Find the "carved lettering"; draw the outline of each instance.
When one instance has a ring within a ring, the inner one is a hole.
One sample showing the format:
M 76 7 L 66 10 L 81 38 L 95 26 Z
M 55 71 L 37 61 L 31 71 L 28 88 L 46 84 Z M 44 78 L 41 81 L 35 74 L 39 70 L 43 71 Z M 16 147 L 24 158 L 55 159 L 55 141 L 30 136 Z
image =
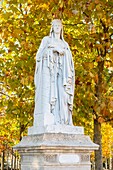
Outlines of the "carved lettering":
M 88 155 L 81 155 L 81 162 L 88 162 L 90 160 L 90 156 Z
M 45 161 L 48 162 L 56 162 L 57 158 L 57 155 L 44 155 Z

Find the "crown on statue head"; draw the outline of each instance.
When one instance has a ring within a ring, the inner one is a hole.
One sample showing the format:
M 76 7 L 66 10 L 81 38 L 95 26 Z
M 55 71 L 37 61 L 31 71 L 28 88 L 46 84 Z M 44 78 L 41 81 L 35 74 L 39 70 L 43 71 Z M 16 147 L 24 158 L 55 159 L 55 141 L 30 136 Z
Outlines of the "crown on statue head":
M 59 19 L 53 19 L 52 24 L 51 22 L 52 26 L 56 23 L 58 23 L 62 25 L 62 21 Z

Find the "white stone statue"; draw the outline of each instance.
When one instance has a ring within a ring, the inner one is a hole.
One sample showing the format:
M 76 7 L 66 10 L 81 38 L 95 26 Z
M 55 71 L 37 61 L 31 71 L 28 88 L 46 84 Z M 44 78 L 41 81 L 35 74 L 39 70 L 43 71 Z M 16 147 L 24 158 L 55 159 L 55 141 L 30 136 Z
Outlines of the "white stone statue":
M 74 78 L 75 80 L 74 66 L 70 49 L 66 41 L 64 40 L 63 35 L 63 28 L 61 20 L 57 19 L 53 19 L 51 28 L 50 32 L 50 35 L 43 38 L 40 46 L 38 51 L 36 55 L 36 59 L 35 82 L 36 91 L 35 94 L 35 100 L 34 121 L 34 126 L 56 125 L 59 124 L 69 125 L 73 125 L 72 122 L 73 97 L 74 95 Z

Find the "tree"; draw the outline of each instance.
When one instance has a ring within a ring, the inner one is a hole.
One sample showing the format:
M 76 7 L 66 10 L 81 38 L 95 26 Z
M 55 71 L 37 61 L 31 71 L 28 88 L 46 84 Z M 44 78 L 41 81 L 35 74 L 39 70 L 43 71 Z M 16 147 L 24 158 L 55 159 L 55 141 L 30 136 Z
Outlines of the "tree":
M 82 10 L 85 17 L 85 22 L 90 26 L 90 30 L 89 35 L 87 32 L 88 38 L 84 36 L 85 44 L 85 51 L 88 47 L 90 55 L 89 56 L 91 56 L 88 61 L 88 51 L 86 52 L 87 56 L 87 62 L 84 62 L 83 65 L 85 73 L 85 78 L 78 77 L 77 81 L 76 79 L 77 86 L 81 86 L 83 92 L 84 91 L 83 99 L 82 97 L 81 100 L 76 100 L 79 105 L 82 105 L 81 108 L 85 105 L 87 109 L 93 113 L 94 123 L 94 142 L 100 145 L 99 151 L 96 151 L 95 155 L 96 169 L 97 170 L 103 169 L 102 168 L 102 157 L 101 138 L 102 140 L 101 131 L 101 123 L 105 121 L 106 122 L 112 121 L 113 119 L 112 108 L 112 76 L 113 78 L 112 68 L 113 64 L 112 59 L 113 52 L 112 45 L 113 40 L 112 39 L 112 7 L 113 5 L 111 1 L 105 2 L 107 1 L 89 1 L 84 8 L 85 9 L 84 11 L 82 7 Z M 79 95 L 78 91 L 76 94 Z M 88 101 L 88 105 L 86 105 L 87 103 Z M 80 106 L 79 109 L 80 111 Z

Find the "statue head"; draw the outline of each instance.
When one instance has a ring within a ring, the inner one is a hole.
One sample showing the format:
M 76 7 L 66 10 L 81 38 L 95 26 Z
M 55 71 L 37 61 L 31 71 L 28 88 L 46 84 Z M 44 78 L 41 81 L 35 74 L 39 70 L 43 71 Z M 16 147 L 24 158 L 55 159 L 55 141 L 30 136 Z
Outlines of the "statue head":
M 63 39 L 63 28 L 62 21 L 59 19 L 54 19 L 51 24 L 53 25 L 51 25 L 50 36 L 53 37 L 54 37 L 54 33 L 60 33 L 60 39 L 64 40 Z

